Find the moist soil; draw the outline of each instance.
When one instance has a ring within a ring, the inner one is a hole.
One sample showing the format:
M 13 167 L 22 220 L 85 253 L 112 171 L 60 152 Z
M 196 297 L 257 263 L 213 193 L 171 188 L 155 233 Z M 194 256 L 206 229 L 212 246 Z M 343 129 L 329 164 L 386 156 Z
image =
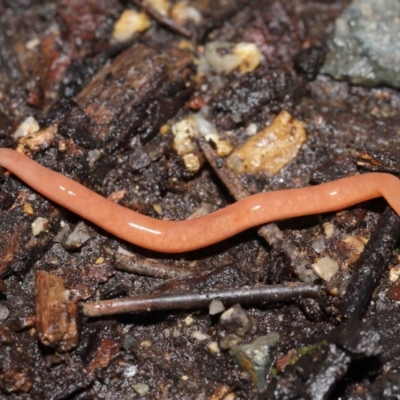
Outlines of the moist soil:
M 381 198 L 337 212 L 279 222 L 268 241 L 258 235 L 255 228 L 201 250 L 175 255 L 155 253 L 124 242 L 42 197 L 6 171 L 0 168 L 0 361 L 0 397 L 6 399 L 298 399 L 354 399 L 399 398 L 400 347 L 397 338 L 400 286 L 396 281 L 400 252 L 397 243 L 400 221 Z M 152 18 L 149 29 L 120 44 L 111 39 L 114 24 L 125 9 L 137 9 L 137 4 L 115 0 L 63 1 L 3 0 L 0 5 L 0 147 L 18 148 L 41 164 L 71 178 L 126 207 L 158 219 L 179 220 L 213 211 L 236 201 L 198 148 L 196 153 L 203 166 L 191 172 L 173 147 L 172 125 L 193 113 L 201 113 L 233 147 L 245 141 L 254 127 L 261 131 L 283 110 L 305 123 L 307 139 L 294 159 L 272 177 L 264 172 L 239 176 L 241 184 L 250 193 L 306 186 L 369 171 L 399 172 L 400 146 L 400 92 L 387 87 L 371 88 L 353 86 L 319 74 L 336 20 L 349 1 L 218 1 L 196 0 L 187 3 L 201 12 L 201 19 L 181 21 L 186 30 L 180 33 L 173 22 Z M 135 296 L 227 290 L 291 283 L 319 285 L 319 297 L 269 303 L 241 304 L 252 325 L 245 333 L 231 326 L 232 337 L 244 344 L 275 331 L 279 334 L 279 344 L 271 351 L 268 371 L 255 378 L 255 360 L 238 365 L 221 343 L 227 328 L 206 308 L 130 313 L 89 318 L 82 311 L 85 303 Z M 214 41 L 255 43 L 264 57 L 258 68 L 250 72 L 198 73 L 198 66 L 206 45 Z M 315 274 L 310 266 L 326 256 L 340 267 L 328 283 Z M 38 123 L 41 131 L 18 139 L 15 133 L 21 122 L 32 116 Z M 32 225 L 39 217 L 47 220 L 37 237 L 32 235 Z M 52 288 L 56 305 L 53 313 L 46 292 Z M 58 322 L 65 313 L 69 321 L 66 326 Z

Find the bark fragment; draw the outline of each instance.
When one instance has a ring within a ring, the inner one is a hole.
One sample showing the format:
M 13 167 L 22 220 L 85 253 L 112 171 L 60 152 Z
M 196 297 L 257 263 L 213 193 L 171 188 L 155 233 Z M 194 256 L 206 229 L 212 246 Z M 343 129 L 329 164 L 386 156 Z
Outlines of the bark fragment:
M 61 278 L 43 271 L 36 272 L 36 309 L 37 321 L 36 326 L 39 339 L 44 345 L 53 347 L 60 351 L 66 351 L 70 350 L 76 346 L 78 342 L 78 329 L 77 325 L 78 307 L 77 300 L 69 300 L 69 291 L 67 291 Z

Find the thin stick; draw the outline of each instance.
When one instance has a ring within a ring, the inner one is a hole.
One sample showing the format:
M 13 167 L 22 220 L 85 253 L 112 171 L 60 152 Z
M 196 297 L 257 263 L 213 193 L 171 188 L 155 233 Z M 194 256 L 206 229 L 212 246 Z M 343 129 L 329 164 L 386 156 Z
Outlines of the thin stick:
M 134 4 L 141 8 L 148 14 L 161 24 L 178 33 L 188 38 L 191 38 L 192 34 L 189 30 L 182 26 L 178 24 L 173 20 L 164 16 L 157 11 L 154 7 L 145 1 L 139 0 L 131 0 Z
M 214 291 L 199 293 L 181 293 L 162 295 L 146 295 L 108 300 L 83 304 L 83 314 L 89 317 L 93 317 L 126 313 L 136 313 L 165 310 L 192 309 L 208 307 L 210 303 L 213 299 L 219 299 L 227 306 L 237 303 L 244 304 L 267 304 L 281 302 L 286 302 L 296 298 L 313 297 L 319 297 L 319 286 L 307 284 L 292 284 L 288 285 L 277 285 L 263 286 L 247 289 L 241 289 Z

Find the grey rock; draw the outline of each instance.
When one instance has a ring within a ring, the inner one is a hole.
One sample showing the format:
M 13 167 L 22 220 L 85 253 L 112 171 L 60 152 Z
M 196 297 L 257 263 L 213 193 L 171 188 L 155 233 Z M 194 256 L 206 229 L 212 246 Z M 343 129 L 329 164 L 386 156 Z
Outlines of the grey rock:
M 400 2 L 396 0 L 354 0 L 343 12 L 336 22 L 334 37 L 328 44 L 328 52 L 325 63 L 320 72 L 329 75 L 338 80 L 345 80 L 353 84 L 369 86 L 385 85 L 400 88 Z
M 240 367 L 249 373 L 254 384 L 258 391 L 263 391 L 266 387 L 266 380 L 267 374 L 275 359 L 277 347 L 280 338 L 278 333 L 272 332 L 265 336 L 261 336 L 247 344 L 233 346 L 229 352 L 231 356 Z

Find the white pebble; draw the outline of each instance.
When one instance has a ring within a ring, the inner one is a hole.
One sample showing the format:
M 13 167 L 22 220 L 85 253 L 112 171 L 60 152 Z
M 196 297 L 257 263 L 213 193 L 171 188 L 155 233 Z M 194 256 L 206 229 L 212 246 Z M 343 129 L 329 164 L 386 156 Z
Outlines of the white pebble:
M 317 275 L 327 282 L 329 282 L 332 278 L 339 270 L 339 264 L 334 260 L 327 256 L 325 257 L 319 258 L 312 266 Z
M 193 324 L 194 320 L 192 316 L 187 316 L 184 321 L 187 327 L 188 325 L 188 327 L 191 326 Z
M 1 321 L 7 319 L 7 318 L 9 315 L 9 310 L 4 304 L 0 304 L 0 319 Z
M 144 383 L 138 383 L 134 385 L 133 386 L 134 390 L 139 394 L 140 397 L 144 396 L 148 394 L 150 389 L 148 385 Z
M 209 306 L 209 314 L 211 315 L 215 315 L 225 311 L 225 308 L 223 304 L 220 300 L 216 299 L 215 299 L 213 300 L 212 300 Z
M 48 230 L 48 228 L 49 220 L 46 218 L 39 217 L 32 223 L 31 228 L 32 226 L 32 235 L 34 236 L 38 236 L 40 233 L 49 231 Z

